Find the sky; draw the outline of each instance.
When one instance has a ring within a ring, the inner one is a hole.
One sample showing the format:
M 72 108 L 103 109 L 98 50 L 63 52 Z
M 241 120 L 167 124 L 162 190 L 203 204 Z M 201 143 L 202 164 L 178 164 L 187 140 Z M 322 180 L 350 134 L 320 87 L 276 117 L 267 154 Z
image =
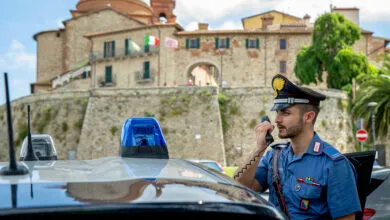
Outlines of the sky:
M 76 9 L 77 0 L 2 0 L 3 4 L 0 8 L 0 73 L 0 105 L 5 103 L 4 71 L 8 73 L 8 78 L 11 101 L 30 94 L 30 83 L 36 82 L 36 59 L 37 45 L 32 36 L 41 31 L 58 29 L 63 27 L 62 21 L 71 18 L 70 10 Z M 360 9 L 360 27 L 373 32 L 375 36 L 390 38 L 390 5 L 387 0 L 323 0 L 319 1 L 307 0 L 176 0 L 176 8 L 174 12 L 180 25 L 186 30 L 196 30 L 198 22 L 204 22 L 209 23 L 209 29 L 242 29 L 241 19 L 250 16 L 272 10 L 276 10 L 300 17 L 309 14 L 313 23 L 319 15 L 330 11 L 330 5 L 338 7 L 356 7 Z M 144 1 L 149 4 L 149 0 Z

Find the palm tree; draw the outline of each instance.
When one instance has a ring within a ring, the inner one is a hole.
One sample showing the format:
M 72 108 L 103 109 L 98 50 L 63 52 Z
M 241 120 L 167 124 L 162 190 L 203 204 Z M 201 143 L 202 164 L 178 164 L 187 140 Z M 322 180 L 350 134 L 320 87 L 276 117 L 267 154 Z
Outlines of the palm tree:
M 359 117 L 365 118 L 369 125 L 371 125 L 371 121 L 370 112 L 368 109 L 368 102 L 376 102 L 379 104 L 374 108 L 375 116 L 375 124 L 376 138 L 385 138 L 388 134 L 390 122 L 390 71 L 386 69 L 381 70 L 377 76 L 366 76 L 359 89 L 357 93 L 357 99 L 353 105 L 352 112 L 355 120 Z M 371 126 L 367 126 L 368 133 L 372 133 Z

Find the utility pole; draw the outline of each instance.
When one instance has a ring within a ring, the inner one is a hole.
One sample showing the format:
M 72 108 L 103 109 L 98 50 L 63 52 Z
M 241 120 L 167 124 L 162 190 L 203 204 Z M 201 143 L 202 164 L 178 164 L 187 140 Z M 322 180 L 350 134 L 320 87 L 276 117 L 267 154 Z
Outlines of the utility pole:
M 161 36 L 161 32 L 159 27 L 158 30 L 158 35 L 160 42 L 158 49 L 159 50 L 158 53 L 158 81 L 157 83 L 159 88 L 160 86 L 160 64 L 161 54 L 160 56 L 161 48 L 161 43 L 162 45 Z
M 221 77 L 220 82 L 220 86 L 222 89 L 223 85 L 223 56 L 224 50 L 222 49 L 220 49 L 221 59 L 221 75 L 220 79 Z

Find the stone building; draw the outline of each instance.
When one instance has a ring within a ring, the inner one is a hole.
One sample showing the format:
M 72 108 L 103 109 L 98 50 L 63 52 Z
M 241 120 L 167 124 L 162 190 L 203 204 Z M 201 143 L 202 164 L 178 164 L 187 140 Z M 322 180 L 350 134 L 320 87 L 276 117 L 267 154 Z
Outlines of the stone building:
M 302 46 L 310 44 L 313 24 L 309 22 L 309 15 L 300 18 L 274 10 L 242 19 L 243 30 L 208 30 L 208 24 L 199 23 L 199 29 L 194 31 L 185 31 L 176 21 L 176 17 L 173 12 L 175 8 L 175 0 L 150 0 L 150 6 L 139 0 L 80 0 L 76 6 L 76 10 L 71 10 L 72 18 L 65 20 L 63 29 L 44 31 L 33 35 L 38 45 L 37 60 L 37 81 L 31 85 L 32 93 L 48 91 L 59 89 L 64 90 L 85 89 L 105 87 L 124 88 L 179 86 L 188 84 L 202 86 L 213 85 L 229 87 L 244 87 L 267 86 L 275 73 L 282 73 L 296 81 L 293 71 L 297 52 Z M 361 29 L 362 37 L 354 46 L 355 51 L 366 54 L 371 62 L 377 65 L 378 55 L 386 51 L 389 39 L 373 36 L 373 32 Z M 332 10 L 342 13 L 358 25 L 359 9 L 349 8 L 333 8 Z M 158 37 L 161 43 L 158 47 L 145 45 L 145 39 L 147 35 Z M 167 48 L 164 43 L 168 38 L 177 40 L 178 48 Z

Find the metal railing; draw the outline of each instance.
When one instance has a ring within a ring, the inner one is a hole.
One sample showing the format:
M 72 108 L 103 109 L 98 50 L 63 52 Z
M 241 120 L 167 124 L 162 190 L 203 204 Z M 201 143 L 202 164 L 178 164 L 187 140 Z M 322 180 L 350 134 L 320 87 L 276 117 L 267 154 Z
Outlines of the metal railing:
M 117 75 L 113 74 L 111 76 L 111 82 L 106 82 L 106 80 L 105 76 L 99 76 L 97 80 L 98 86 L 101 87 L 111 87 L 116 85 L 116 76 Z
M 90 54 L 90 59 L 92 62 L 96 61 L 112 59 L 116 58 L 133 57 L 141 57 L 156 54 L 159 52 L 159 48 L 155 47 L 149 47 L 149 52 L 139 51 L 128 51 L 128 53 L 127 54 L 125 48 L 117 48 L 115 49 L 115 53 L 108 53 L 104 54 L 104 51 L 100 51 L 94 52 Z
M 155 73 L 154 71 L 150 71 L 149 73 L 142 71 L 136 71 L 135 74 L 135 79 L 136 83 L 146 83 L 153 82 L 155 79 Z

